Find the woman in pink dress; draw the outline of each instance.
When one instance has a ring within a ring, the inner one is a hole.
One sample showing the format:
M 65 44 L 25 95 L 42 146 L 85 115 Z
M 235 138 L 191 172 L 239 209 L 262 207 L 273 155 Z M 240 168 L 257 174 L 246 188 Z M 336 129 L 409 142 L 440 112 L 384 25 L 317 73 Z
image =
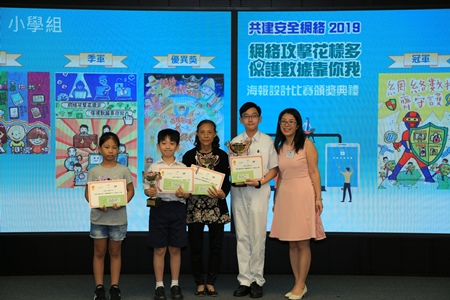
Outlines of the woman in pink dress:
M 317 240 L 325 238 L 320 217 L 323 207 L 321 195 L 321 189 L 320 174 L 318 168 L 318 154 L 314 143 L 308 139 L 302 129 L 302 119 L 300 114 L 295 108 L 289 108 L 282 111 L 279 116 L 275 142 L 275 148 L 278 154 L 279 162 L 279 173 L 277 182 L 274 209 L 274 214 L 270 236 L 289 243 L 289 252 L 291 265 L 295 279 L 295 283 L 292 289 L 284 297 L 291 299 L 302 299 L 307 292 L 306 281 L 311 262 L 310 238 Z

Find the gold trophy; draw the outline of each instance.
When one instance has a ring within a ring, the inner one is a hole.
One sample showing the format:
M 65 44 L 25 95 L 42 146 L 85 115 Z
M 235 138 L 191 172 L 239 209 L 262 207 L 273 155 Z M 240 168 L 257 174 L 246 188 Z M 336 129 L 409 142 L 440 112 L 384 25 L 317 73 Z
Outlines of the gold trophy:
M 157 180 L 160 176 L 160 172 L 158 172 L 150 171 L 143 174 L 145 179 L 145 180 L 149 182 L 150 188 L 156 188 L 156 184 Z M 162 204 L 162 200 L 160 197 L 154 196 L 152 197 L 147 198 L 147 207 L 158 207 Z
M 213 155 L 212 153 L 208 154 L 202 154 L 198 152 L 197 151 L 196 157 L 196 161 L 206 168 L 210 169 L 209 168 L 209 166 L 212 165 L 214 166 L 217 162 L 219 158 L 218 155 Z
M 250 141 L 236 142 L 226 142 L 225 144 L 229 149 L 232 152 L 236 155 L 238 156 L 242 156 L 243 153 L 247 152 L 252 142 L 249 140 Z
M 250 140 L 246 141 L 240 142 L 226 142 L 225 144 L 232 153 L 236 156 L 243 156 L 244 153 L 247 153 L 252 141 Z M 237 183 L 232 183 L 230 184 L 236 187 L 241 187 L 246 186 L 246 184 L 242 182 L 235 182 Z

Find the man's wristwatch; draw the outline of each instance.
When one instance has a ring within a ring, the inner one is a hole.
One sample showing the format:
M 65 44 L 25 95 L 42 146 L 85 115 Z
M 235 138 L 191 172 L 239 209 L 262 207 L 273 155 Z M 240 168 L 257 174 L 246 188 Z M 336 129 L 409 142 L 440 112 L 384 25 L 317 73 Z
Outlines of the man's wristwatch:
M 254 187 L 258 189 L 261 188 L 261 181 L 258 181 L 258 186 L 256 186 Z

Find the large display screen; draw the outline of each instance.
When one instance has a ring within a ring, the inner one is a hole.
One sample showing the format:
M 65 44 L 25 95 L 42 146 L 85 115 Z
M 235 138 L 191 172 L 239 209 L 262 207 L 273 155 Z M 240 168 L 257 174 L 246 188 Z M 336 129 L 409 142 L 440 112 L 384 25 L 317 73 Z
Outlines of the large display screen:
M 222 145 L 230 137 L 231 12 L 85 10 L 0 8 L 0 171 L 1 183 L 0 206 L 0 232 L 75 232 L 89 230 L 89 206 L 83 196 L 87 178 L 87 171 L 103 161 L 97 149 L 100 135 L 108 130 L 117 133 L 121 142 L 118 162 L 130 168 L 136 189 L 135 196 L 128 206 L 129 231 L 148 231 L 148 211 L 142 183 L 142 173 L 151 163 L 160 158 L 156 145 L 158 131 L 164 128 L 177 129 L 181 134 L 180 151 L 176 154 L 179 160 L 185 151 L 191 148 L 197 124 L 203 119 L 214 119 Z
M 136 193 L 128 208 L 129 231 L 148 231 L 148 213 L 141 175 L 159 156 L 156 146 L 156 133 L 163 128 L 174 128 L 181 132 L 180 151 L 176 154 L 178 159 L 192 147 L 196 126 L 203 119 L 215 120 L 222 146 L 233 137 L 232 127 L 243 132 L 242 124 L 231 124 L 232 105 L 236 100 L 238 109 L 245 101 L 253 101 L 262 107 L 261 131 L 274 135 L 279 111 L 289 107 L 296 107 L 304 117 L 302 126 L 318 149 L 324 205 L 323 221 L 326 232 L 377 233 L 450 233 L 450 223 L 445 219 L 449 210 L 450 170 L 449 158 L 450 92 L 449 9 L 414 10 L 273 12 L 164 11 L 0 8 L 0 233 L 45 232 L 85 232 L 89 230 L 89 205 L 84 198 L 87 171 L 103 161 L 97 150 L 98 140 L 104 131 L 116 132 L 121 140 L 118 162 L 128 166 L 132 172 Z M 237 82 L 231 83 L 232 62 L 237 61 Z M 345 172 L 350 172 L 350 191 L 344 187 Z M 271 228 L 272 211 L 270 206 L 266 230 Z M 237 35 L 237 49 L 232 49 L 232 35 Z M 234 33 L 231 20 L 236 17 L 238 26 Z M 237 60 L 233 60 L 232 52 L 237 53 Z M 238 99 L 230 99 L 235 91 Z
M 325 231 L 338 232 L 395 233 L 450 233 L 450 223 L 446 221 L 450 205 L 449 197 L 450 185 L 449 144 L 448 128 L 450 124 L 450 62 L 449 42 L 444 38 L 450 34 L 448 19 L 450 9 L 430 10 L 284 12 L 238 12 L 238 107 L 249 100 L 262 107 L 261 131 L 275 134 L 278 115 L 284 108 L 293 107 L 299 110 L 303 119 L 302 126 L 318 149 L 324 208 L 322 215 Z M 346 176 L 350 178 L 350 190 L 343 188 Z M 239 133 L 244 128 L 240 124 Z

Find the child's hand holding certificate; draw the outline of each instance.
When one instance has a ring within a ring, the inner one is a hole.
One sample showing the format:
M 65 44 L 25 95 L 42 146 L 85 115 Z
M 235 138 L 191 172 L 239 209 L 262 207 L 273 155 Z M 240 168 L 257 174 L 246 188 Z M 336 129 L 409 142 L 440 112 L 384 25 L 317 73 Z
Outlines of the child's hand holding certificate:
M 89 203 L 91 208 L 112 207 L 116 204 L 118 206 L 125 206 L 127 203 L 127 186 L 125 178 L 120 180 L 94 181 L 88 182 L 88 187 Z
M 190 168 L 186 167 L 184 168 L 160 168 L 159 171 L 161 175 L 161 178 L 158 183 L 158 188 L 160 192 L 165 193 L 174 193 L 181 187 L 185 193 L 193 193 L 194 177 L 194 171 Z

